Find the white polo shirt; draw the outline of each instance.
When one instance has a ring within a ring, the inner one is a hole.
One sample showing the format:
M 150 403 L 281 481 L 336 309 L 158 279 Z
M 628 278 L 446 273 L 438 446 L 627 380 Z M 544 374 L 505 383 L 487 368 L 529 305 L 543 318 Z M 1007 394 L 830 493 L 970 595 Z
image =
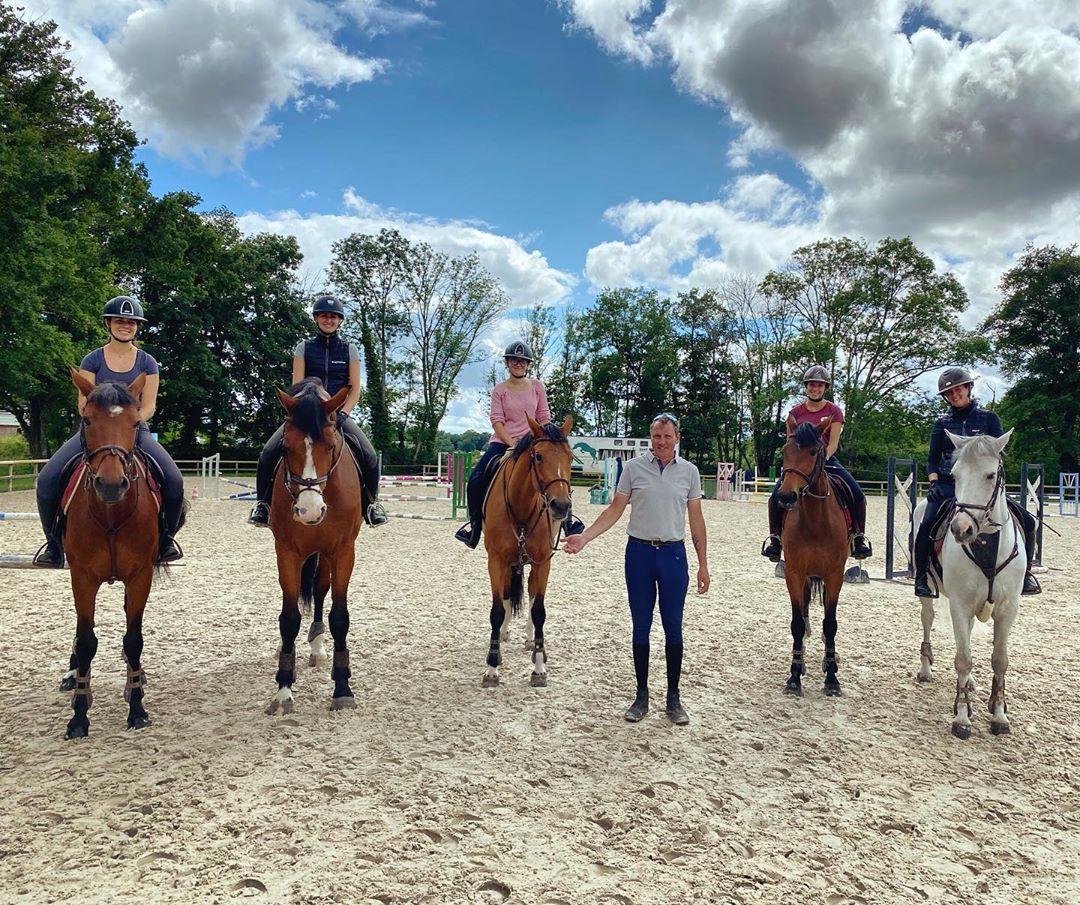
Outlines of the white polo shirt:
M 668 541 L 684 540 L 685 535 L 687 501 L 702 498 L 700 474 L 696 466 L 679 456 L 661 470 L 660 461 L 650 451 L 627 461 L 615 490 L 630 497 L 631 512 L 627 533 L 631 536 L 645 540 Z

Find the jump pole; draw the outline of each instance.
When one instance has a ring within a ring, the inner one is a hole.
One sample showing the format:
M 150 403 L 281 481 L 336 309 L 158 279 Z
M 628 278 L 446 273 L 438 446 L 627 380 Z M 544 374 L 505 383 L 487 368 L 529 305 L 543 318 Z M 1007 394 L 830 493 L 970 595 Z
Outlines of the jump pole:
M 1080 517 L 1080 473 L 1060 473 L 1059 478 L 1059 516 Z
M 1033 566 L 1043 566 L 1042 558 L 1043 550 L 1043 521 L 1045 513 L 1045 472 L 1043 463 L 1023 463 L 1021 469 L 1021 479 L 1020 498 L 1021 508 L 1027 510 L 1030 502 L 1035 504 L 1035 515 L 1037 520 L 1036 543 L 1035 555 L 1032 560 Z
M 913 556 L 909 538 L 913 529 L 913 517 L 917 504 L 918 463 L 914 460 L 889 457 L 887 483 L 888 483 L 885 564 L 885 578 L 888 580 L 896 578 L 909 578 L 914 577 Z M 907 517 L 904 525 L 903 544 L 897 544 L 896 527 L 897 497 L 901 500 Z M 899 549 L 903 554 L 904 569 L 897 568 L 895 554 Z M 904 480 L 899 476 L 905 469 L 909 472 Z

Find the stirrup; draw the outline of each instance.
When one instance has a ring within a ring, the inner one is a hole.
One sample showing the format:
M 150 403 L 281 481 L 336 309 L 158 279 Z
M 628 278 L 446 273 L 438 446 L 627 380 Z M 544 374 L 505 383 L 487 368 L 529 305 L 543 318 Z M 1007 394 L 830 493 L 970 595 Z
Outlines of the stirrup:
M 183 558 L 183 550 L 174 538 L 167 535 L 165 535 L 162 541 L 158 556 L 155 561 L 155 565 L 165 565 Z
M 563 522 L 563 533 L 565 537 L 569 537 L 583 533 L 585 529 L 584 523 L 577 517 L 570 515 Z
M 782 553 L 782 544 L 780 538 L 774 534 L 770 534 L 762 546 L 761 554 L 774 563 L 780 561 Z
M 258 527 L 269 527 L 270 513 L 269 507 L 267 503 L 261 500 L 256 503 L 248 517 L 248 523 Z
M 59 543 L 50 539 L 39 548 L 32 561 L 34 566 L 45 568 L 63 568 L 64 564 L 64 556 L 62 548 Z
M 869 541 L 863 533 L 856 533 L 852 535 L 851 552 L 852 557 L 856 559 L 863 559 L 871 557 L 873 553 L 872 547 Z
M 922 598 L 937 599 L 939 595 L 937 591 L 930 585 L 928 575 L 920 576 L 916 576 L 914 588 L 915 596 Z
M 474 531 L 471 522 L 463 525 L 456 531 L 454 537 L 458 540 L 465 544 L 471 549 L 475 549 L 479 542 L 480 535 L 480 531 Z
M 378 527 L 388 522 L 388 517 L 384 509 L 378 501 L 373 501 L 367 508 L 364 515 L 364 522 L 370 527 Z
M 1030 571 L 1026 571 L 1023 582 L 1023 586 L 1021 596 L 1032 596 L 1041 594 L 1042 590 L 1038 581 Z

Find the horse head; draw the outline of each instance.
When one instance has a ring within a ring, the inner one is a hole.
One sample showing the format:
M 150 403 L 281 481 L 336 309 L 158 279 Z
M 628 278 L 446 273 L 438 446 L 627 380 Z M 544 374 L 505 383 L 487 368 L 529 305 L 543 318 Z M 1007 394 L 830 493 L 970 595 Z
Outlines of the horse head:
M 553 424 L 541 425 L 530 417 L 528 421 L 531 433 L 525 436 L 515 449 L 514 456 L 518 458 L 527 453 L 529 457 L 529 472 L 534 480 L 536 489 L 554 521 L 560 522 L 566 518 L 571 506 L 570 476 L 573 454 L 567 439 L 573 423 L 572 416 L 567 416 L 560 428 Z
M 1005 480 L 1003 458 L 1003 451 L 1013 433 L 1009 430 L 1000 437 L 976 436 L 962 436 L 946 431 L 955 448 L 952 470 L 955 485 L 956 513 L 949 528 L 958 543 L 969 544 L 980 534 L 992 534 L 1001 527 L 1001 519 L 995 521 L 993 516 L 999 502 L 1004 505 Z
M 781 485 L 777 495 L 778 503 L 786 510 L 792 510 L 801 496 L 813 491 L 814 486 L 823 473 L 826 454 L 825 437 L 832 423 L 832 416 L 827 416 L 818 425 L 801 422 L 784 446 L 781 475 Z
M 138 399 L 145 384 L 146 374 L 141 374 L 128 386 L 110 381 L 95 386 L 75 368 L 69 368 L 73 383 L 86 399 L 80 429 L 83 442 L 83 456 L 88 468 L 88 483 L 102 502 L 110 504 L 123 500 L 136 477 L 134 455 L 139 420 Z
M 277 393 L 287 413 L 283 435 L 284 455 L 284 484 L 293 501 L 293 516 L 296 521 L 311 526 L 320 524 L 325 517 L 327 509 L 323 491 L 325 486 L 341 459 L 343 439 L 338 432 L 336 413 L 343 405 L 350 389 L 348 384 L 330 397 L 320 383 L 307 380 L 291 387 L 289 393 L 278 388 Z

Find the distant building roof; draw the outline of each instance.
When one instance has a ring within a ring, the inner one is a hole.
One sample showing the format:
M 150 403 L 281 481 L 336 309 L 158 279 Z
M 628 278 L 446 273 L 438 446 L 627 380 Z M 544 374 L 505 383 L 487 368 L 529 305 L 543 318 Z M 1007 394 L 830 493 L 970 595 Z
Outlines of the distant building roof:
M 19 427 L 19 423 L 13 414 L 7 411 L 0 410 L 0 427 Z

